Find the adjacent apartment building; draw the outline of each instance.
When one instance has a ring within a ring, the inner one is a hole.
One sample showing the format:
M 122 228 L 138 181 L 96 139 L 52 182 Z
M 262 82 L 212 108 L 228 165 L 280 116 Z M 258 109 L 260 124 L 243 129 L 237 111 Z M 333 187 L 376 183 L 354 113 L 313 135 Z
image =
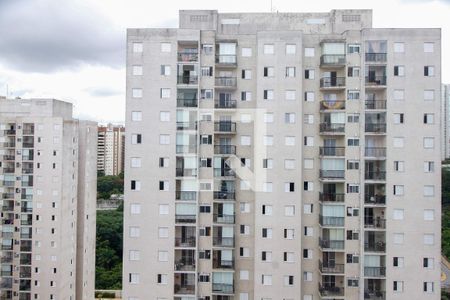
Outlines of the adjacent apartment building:
M 77 300 L 93 299 L 95 277 L 96 167 L 97 133 L 97 122 L 75 120 L 72 116 L 72 104 L 52 99 L 12 99 L 0 98 L 0 193 L 1 197 L 0 250 L 1 263 L 0 286 L 0 300 L 58 299 Z
M 98 137 L 97 170 L 101 172 L 105 175 L 118 175 L 123 172 L 124 168 L 124 160 L 125 138 L 125 128 L 122 126 L 114 126 L 113 124 L 109 124 L 106 126 L 98 126 Z
M 441 155 L 441 159 L 444 160 L 450 158 L 450 84 L 442 84 L 441 95 Z
M 441 33 L 439 29 L 372 29 L 372 12 L 368 10 L 333 10 L 328 13 L 220 13 L 214 10 L 180 11 L 180 29 L 129 29 L 127 39 L 127 78 L 123 293 L 126 300 L 156 299 L 161 300 L 203 300 L 428 299 L 440 299 L 440 135 Z

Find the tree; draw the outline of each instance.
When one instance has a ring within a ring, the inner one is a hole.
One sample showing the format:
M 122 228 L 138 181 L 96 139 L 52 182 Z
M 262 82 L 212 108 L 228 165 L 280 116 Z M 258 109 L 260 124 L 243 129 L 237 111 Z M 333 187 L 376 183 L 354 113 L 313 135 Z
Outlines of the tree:
M 124 186 L 123 187 L 124 183 L 123 175 L 120 175 L 116 176 L 106 176 L 98 177 L 97 180 L 97 199 L 108 199 L 110 198 L 112 194 L 123 194 Z

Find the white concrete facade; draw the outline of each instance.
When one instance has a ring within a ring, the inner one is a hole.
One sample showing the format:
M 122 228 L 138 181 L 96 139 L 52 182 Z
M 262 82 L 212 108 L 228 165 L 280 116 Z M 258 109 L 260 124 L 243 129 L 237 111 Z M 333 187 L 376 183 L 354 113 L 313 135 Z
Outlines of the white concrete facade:
M 441 117 L 442 115 L 441 124 L 441 148 L 442 160 L 450 158 L 450 84 L 442 84 L 441 93 Z
M 123 285 L 124 299 L 224 300 L 409 299 L 440 299 L 440 102 L 441 34 L 439 29 L 373 29 L 371 10 L 334 10 L 328 13 L 225 13 L 200 11 L 180 11 L 180 29 L 129 29 L 127 40 L 127 81 Z
M 1 276 L 1 299 L 94 299 L 95 248 L 96 148 L 97 123 L 72 119 L 72 104 L 52 99 L 1 99 L 0 101 L 0 188 L 2 197 L 0 254 L 2 271 Z

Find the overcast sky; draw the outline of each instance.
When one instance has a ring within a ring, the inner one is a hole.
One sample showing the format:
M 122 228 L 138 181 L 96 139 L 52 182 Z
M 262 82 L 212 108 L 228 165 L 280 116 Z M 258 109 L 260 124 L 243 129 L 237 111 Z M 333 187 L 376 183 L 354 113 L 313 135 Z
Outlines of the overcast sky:
M 127 27 L 178 27 L 178 9 L 217 9 L 222 12 L 270 12 L 270 0 L 229 0 L 225 1 L 201 0 L 182 1 L 178 0 L 153 1 L 149 0 L 0 0 L 0 94 L 12 97 L 52 97 L 74 103 L 76 115 L 81 118 L 93 119 L 102 122 L 123 122 L 125 106 L 125 33 Z M 442 28 L 443 47 L 442 76 L 444 82 L 450 83 L 450 0 L 382 0 L 372 1 L 350 0 L 318 0 L 312 1 L 272 0 L 274 8 L 281 12 L 326 12 L 332 9 L 357 8 L 373 9 L 373 27 L 423 27 Z

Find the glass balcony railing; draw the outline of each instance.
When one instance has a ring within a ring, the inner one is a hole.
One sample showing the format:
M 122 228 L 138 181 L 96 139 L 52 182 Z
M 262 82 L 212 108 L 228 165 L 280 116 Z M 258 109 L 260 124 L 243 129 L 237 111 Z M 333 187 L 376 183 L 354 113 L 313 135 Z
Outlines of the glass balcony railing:
M 385 277 L 386 275 L 386 267 L 366 267 L 365 265 L 364 270 L 364 276 L 369 277 Z
M 195 247 L 196 245 L 196 237 L 194 236 L 190 236 L 192 237 L 175 237 L 175 247 Z
M 188 51 L 179 51 L 178 54 L 178 61 L 181 62 L 197 62 L 198 60 L 198 52 Z
M 319 175 L 321 179 L 343 179 L 345 176 L 345 170 L 325 170 L 321 169 L 319 172 Z
M 381 76 L 366 76 L 365 79 L 365 85 L 368 86 L 386 86 L 386 76 L 385 76 L 379 75 Z
M 345 147 L 319 147 L 319 154 L 322 156 L 345 156 Z
M 376 205 L 385 205 L 386 203 L 386 195 L 380 195 L 370 194 L 366 194 L 365 197 L 365 204 Z
M 236 77 L 216 77 L 215 80 L 215 85 L 216 87 L 231 88 L 236 88 L 237 84 L 237 80 Z
M 344 202 L 345 200 L 345 194 L 343 193 L 324 193 L 320 192 L 319 195 L 319 200 L 323 202 Z
M 328 216 L 319 215 L 319 222 L 321 226 L 332 227 L 343 227 L 344 225 L 345 219 L 344 217 L 340 217 Z
M 196 215 L 186 215 L 176 214 L 175 217 L 175 222 L 178 223 L 196 223 Z
M 335 55 L 329 54 L 325 54 L 321 56 L 320 61 L 321 66 L 345 66 L 346 62 L 346 58 L 345 54 L 333 54 Z
M 345 123 L 331 123 L 323 122 L 325 123 L 320 123 L 320 132 L 323 133 L 344 133 L 345 131 Z
M 331 297 L 337 297 L 344 296 L 344 287 L 333 286 L 323 285 L 319 284 L 319 292 L 322 297 Z
M 183 108 L 190 107 L 197 107 L 198 105 L 198 100 L 196 99 L 190 99 L 182 98 L 178 98 L 177 101 L 177 107 L 185 107 Z
M 191 295 L 195 294 L 195 285 L 193 284 L 175 284 L 174 287 L 174 293 L 176 294 L 185 295 Z
M 321 273 L 329 273 L 333 274 L 340 273 L 344 273 L 344 264 L 337 264 L 333 262 L 322 262 L 320 259 L 319 261 L 319 269 Z
M 236 124 L 235 122 L 227 121 L 220 121 L 214 123 L 214 128 L 215 132 L 226 133 L 235 133 L 236 131 Z
M 325 239 L 319 238 L 319 246 L 323 249 L 342 250 L 344 249 L 344 245 L 345 241 L 343 240 L 335 240 Z
M 213 222 L 219 224 L 234 224 L 235 222 L 235 215 L 233 214 L 214 214 L 213 218 Z
M 183 257 L 175 260 L 175 270 L 178 271 L 195 271 L 195 259 L 192 255 L 192 257 Z
M 236 154 L 236 146 L 232 145 L 214 145 L 214 154 L 227 154 L 231 155 L 232 154 Z
M 228 260 L 218 259 L 214 259 L 213 262 L 213 268 L 218 269 L 233 269 L 234 267 L 234 260 Z
M 179 75 L 177 78 L 177 84 L 184 85 L 197 85 L 198 83 L 198 76 L 196 75 Z
M 384 300 L 386 299 L 386 295 L 385 291 L 377 290 L 366 290 L 364 293 L 364 299 L 367 300 Z
M 366 123 L 365 126 L 365 132 L 368 133 L 386 133 L 386 123 Z
M 364 216 L 364 224 L 365 228 L 384 229 L 386 228 L 386 219 L 379 217 L 368 216 Z
M 215 191 L 214 190 L 213 195 L 214 200 L 235 200 L 235 192 L 233 191 Z
M 324 77 L 320 79 L 320 87 L 323 88 L 345 88 L 346 82 L 346 78 L 344 77 Z
M 232 109 L 236 108 L 237 104 L 237 101 L 235 100 L 216 100 L 215 103 L 215 108 L 228 109 Z
M 217 54 L 215 60 L 216 64 L 219 64 L 225 66 L 236 66 L 237 64 L 237 57 L 238 56 L 229 54 L 231 55 Z
M 386 244 L 387 243 L 379 241 L 381 242 L 369 243 L 365 243 L 364 247 L 364 251 L 369 252 L 385 252 L 386 250 Z
M 229 294 L 233 294 L 234 292 L 234 286 L 233 284 L 223 283 L 213 283 L 213 289 L 212 287 L 213 293 Z
M 368 110 L 382 110 L 386 109 L 387 100 L 366 100 L 365 103 L 365 108 Z
M 197 198 L 197 192 L 195 191 L 177 191 L 175 192 L 176 200 L 192 201 L 195 201 Z
M 386 147 L 366 147 L 365 150 L 365 156 L 368 157 L 386 157 Z
M 366 171 L 365 174 L 365 179 L 368 180 L 386 180 L 386 171 Z
M 365 53 L 365 61 L 368 62 L 377 62 L 381 63 L 382 62 L 386 62 L 387 58 L 387 53 Z
M 213 237 L 213 246 L 222 247 L 234 247 L 235 243 L 235 241 L 234 237 Z
M 197 130 L 197 122 L 176 122 L 177 130 Z

